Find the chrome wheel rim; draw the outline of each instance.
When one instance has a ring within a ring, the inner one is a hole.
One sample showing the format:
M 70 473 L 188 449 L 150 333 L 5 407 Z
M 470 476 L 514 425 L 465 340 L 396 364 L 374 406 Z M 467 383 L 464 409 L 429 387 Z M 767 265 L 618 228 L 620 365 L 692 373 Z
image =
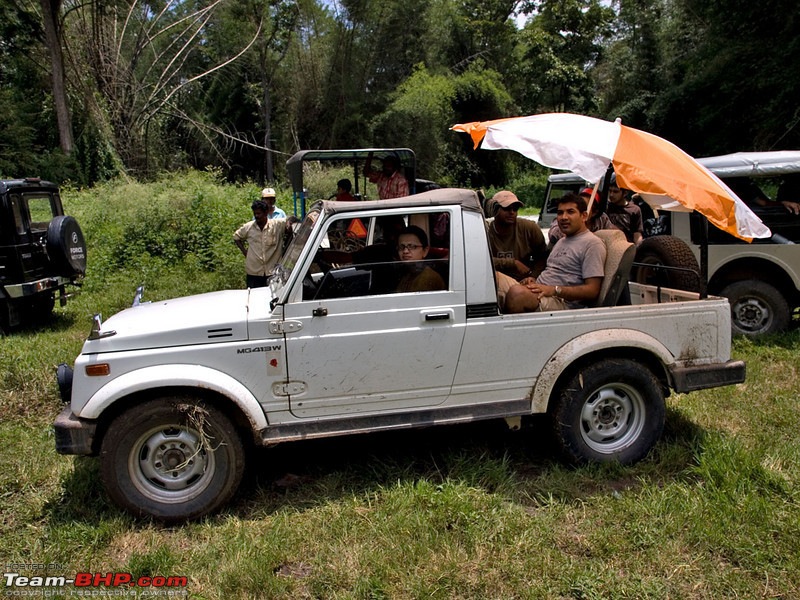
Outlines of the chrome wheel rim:
M 591 449 L 599 453 L 608 454 L 619 452 L 633 443 L 639 438 L 644 428 L 646 408 L 642 395 L 632 386 L 621 383 L 613 383 L 601 387 L 592 393 L 584 404 L 580 416 L 580 429 L 583 440 Z
M 128 467 L 131 476 L 131 480 L 138 491 L 151 500 L 169 503 L 185 502 L 196 496 L 208 487 L 213 477 L 215 466 L 214 452 L 210 452 L 198 431 L 172 425 L 161 425 L 151 429 L 138 438 L 129 456 Z

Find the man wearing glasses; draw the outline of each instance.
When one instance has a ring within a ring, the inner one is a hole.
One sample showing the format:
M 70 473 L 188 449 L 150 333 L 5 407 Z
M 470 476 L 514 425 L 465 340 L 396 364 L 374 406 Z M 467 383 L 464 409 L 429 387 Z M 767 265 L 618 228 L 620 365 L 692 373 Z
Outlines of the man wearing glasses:
M 536 221 L 518 218 L 518 211 L 524 205 L 512 191 L 503 190 L 495 194 L 489 203 L 494 219 L 488 225 L 488 234 L 494 267 L 499 274 L 497 278 L 499 296 L 502 301 L 508 288 L 512 285 L 529 277 L 536 277 L 545 267 L 547 255 L 547 244 L 544 236 Z

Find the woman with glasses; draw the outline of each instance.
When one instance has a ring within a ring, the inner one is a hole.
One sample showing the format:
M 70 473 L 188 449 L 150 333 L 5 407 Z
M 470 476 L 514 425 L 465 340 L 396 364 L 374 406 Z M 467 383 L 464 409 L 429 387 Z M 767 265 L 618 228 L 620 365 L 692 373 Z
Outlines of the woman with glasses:
M 430 249 L 427 234 L 419 227 L 413 225 L 404 228 L 399 235 L 397 245 L 397 253 L 400 261 L 408 263 L 406 271 L 402 276 L 396 289 L 397 292 L 411 292 L 445 290 L 446 286 L 442 277 L 433 269 L 425 264 L 425 259 Z

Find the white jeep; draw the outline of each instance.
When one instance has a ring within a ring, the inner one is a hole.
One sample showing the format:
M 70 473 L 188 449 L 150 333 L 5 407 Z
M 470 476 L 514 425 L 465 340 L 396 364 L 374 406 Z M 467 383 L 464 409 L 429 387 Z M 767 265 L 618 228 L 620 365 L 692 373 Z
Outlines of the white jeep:
M 56 448 L 61 454 L 100 455 L 100 471 L 110 498 L 132 513 L 168 521 L 198 518 L 222 506 L 232 497 L 242 477 L 246 447 L 322 437 L 503 418 L 516 429 L 525 415 L 548 413 L 558 447 L 569 462 L 616 461 L 627 465 L 644 457 L 658 440 L 664 424 L 665 395 L 742 382 L 746 373 L 743 362 L 730 360 L 730 312 L 725 298 L 698 299 L 696 292 L 658 291 L 653 286 L 630 284 L 631 305 L 615 306 L 626 285 L 633 250 L 621 234 L 609 237 L 604 287 L 597 308 L 512 315 L 500 314 L 484 218 L 476 193 L 466 190 L 442 189 L 393 200 L 364 202 L 322 202 L 311 208 L 266 288 L 224 291 L 151 303 L 139 302 L 102 323 L 99 315 L 73 369 L 62 364 L 58 380 L 66 405 L 55 422 Z M 416 268 L 430 267 L 442 276 L 446 290 L 400 293 L 393 286 L 409 264 L 396 261 L 388 224 L 397 220 L 422 227 L 434 242 L 427 259 Z M 330 233 L 357 218 L 370 230 L 366 247 L 349 254 L 332 249 Z

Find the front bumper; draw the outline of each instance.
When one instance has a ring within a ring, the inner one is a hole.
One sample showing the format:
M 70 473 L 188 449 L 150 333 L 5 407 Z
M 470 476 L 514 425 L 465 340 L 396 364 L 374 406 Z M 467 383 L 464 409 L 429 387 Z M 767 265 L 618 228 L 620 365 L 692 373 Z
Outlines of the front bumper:
M 744 382 L 746 375 L 746 366 L 743 360 L 732 360 L 725 363 L 686 367 L 671 367 L 670 371 L 675 391 L 685 393 L 698 390 L 735 384 Z
M 97 426 L 97 422 L 81 419 L 73 415 L 70 406 L 66 406 L 54 421 L 54 428 L 56 444 L 56 451 L 60 454 L 71 455 L 95 455 L 94 444 Z

